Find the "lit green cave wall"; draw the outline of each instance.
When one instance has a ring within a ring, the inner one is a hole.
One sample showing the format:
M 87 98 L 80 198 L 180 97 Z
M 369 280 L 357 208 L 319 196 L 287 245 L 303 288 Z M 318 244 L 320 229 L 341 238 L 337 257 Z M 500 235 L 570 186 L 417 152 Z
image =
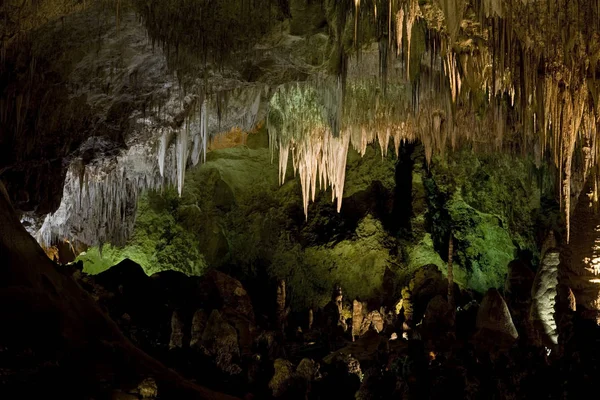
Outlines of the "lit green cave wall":
M 388 296 L 395 296 L 417 268 L 433 263 L 445 272 L 449 231 L 455 238 L 454 254 L 456 279 L 459 284 L 480 292 L 503 285 L 507 264 L 517 256 L 518 250 L 530 249 L 535 255 L 537 244 L 536 231 L 540 225 L 553 224 L 550 220 L 540 222 L 541 215 L 546 215 L 539 175 L 530 160 L 499 156 L 476 156 L 467 151 L 434 160 L 430 166 L 425 165 L 421 146 L 403 157 L 412 161 L 397 168 L 409 168 L 403 176 L 396 173 L 396 155 L 382 156 L 378 146 L 370 146 L 364 158 L 352 150 L 349 155 L 342 213 L 337 213 L 329 191 L 321 192 L 310 206 L 308 220 L 304 216 L 298 179 L 294 179 L 291 164 L 285 185 L 278 186 L 277 162 L 272 164 L 265 132 L 249 136 L 247 146 L 211 151 L 204 165 L 188 171 L 183 195 L 180 199 L 174 190 L 146 194 L 140 201 L 135 234 L 124 248 L 104 246 L 101 257 L 96 247 L 81 256 L 86 272 L 97 273 L 127 257 L 135 261 L 149 274 L 166 269 L 176 269 L 191 275 L 200 275 L 208 268 L 218 268 L 247 281 L 286 279 L 292 308 L 322 306 L 329 300 L 333 284 L 340 283 L 348 298 L 391 300 Z M 403 213 L 410 213 L 406 223 L 396 223 Z M 408 204 L 398 204 L 398 197 L 408 198 Z M 410 177 L 411 183 L 404 192 L 405 177 Z
M 126 246 L 120 248 L 105 244 L 101 249 L 94 247 L 77 257 L 84 262 L 84 271 L 93 274 L 99 273 L 127 258 L 136 261 L 149 275 L 159 271 L 173 269 L 181 271 L 189 275 L 201 275 L 205 270 L 207 265 L 204 257 L 201 253 L 193 233 L 188 230 L 183 222 L 188 217 L 185 207 L 181 207 L 181 203 L 175 189 L 165 191 L 162 195 L 155 193 L 147 193 L 139 200 L 137 218 L 134 234 Z
M 461 284 L 481 292 L 490 287 L 503 288 L 508 262 L 517 257 L 530 258 L 534 264 L 538 261 L 540 241 L 550 228 L 560 232 L 559 211 L 553 195 L 554 188 L 552 170 L 535 168 L 533 159 L 501 154 L 478 155 L 466 150 L 442 158 L 438 157 L 433 161 L 429 173 L 424 180 L 428 198 L 426 217 L 434 242 L 434 247 L 446 258 L 449 235 L 452 231 L 454 242 L 455 278 Z

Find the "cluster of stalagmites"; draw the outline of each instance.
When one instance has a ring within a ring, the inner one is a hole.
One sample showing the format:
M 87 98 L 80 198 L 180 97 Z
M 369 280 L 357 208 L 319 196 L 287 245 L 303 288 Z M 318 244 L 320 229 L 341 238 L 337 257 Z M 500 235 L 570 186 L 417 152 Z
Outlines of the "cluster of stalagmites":
M 419 368 L 427 369 L 439 364 L 444 356 L 455 357 L 459 343 L 469 343 L 473 360 L 489 355 L 501 357 L 517 348 L 540 349 L 544 366 L 549 353 L 561 354 L 568 342 L 557 337 L 560 326 L 572 324 L 575 300 L 569 289 L 569 313 L 557 318 L 559 252 L 554 248 L 545 249 L 538 271 L 534 273 L 528 259 L 518 259 L 510 263 L 504 290 L 490 289 L 483 298 L 454 286 L 456 310 L 451 309 L 448 302 L 448 281 L 434 265 L 428 265 L 417 270 L 407 286 L 401 289 L 396 302 L 353 299 L 349 302 L 340 286 L 333 287 L 331 299 L 325 307 L 306 310 L 289 310 L 286 282 L 280 279 L 273 288 L 268 305 L 257 313 L 249 293 L 238 280 L 214 270 L 201 277 L 189 277 L 174 271 L 161 272 L 149 277 L 134 263 L 127 260 L 107 271 L 91 277 L 76 269 L 72 270 L 75 277 L 110 314 L 133 341 L 145 350 L 201 383 L 229 392 L 232 387 L 218 387 L 217 381 L 238 382 L 241 388 L 257 395 L 292 398 L 299 393 L 303 399 L 312 392 L 335 395 L 336 391 L 368 392 L 376 370 L 398 373 L 398 391 L 415 394 L 424 389 L 412 381 L 421 379 Z

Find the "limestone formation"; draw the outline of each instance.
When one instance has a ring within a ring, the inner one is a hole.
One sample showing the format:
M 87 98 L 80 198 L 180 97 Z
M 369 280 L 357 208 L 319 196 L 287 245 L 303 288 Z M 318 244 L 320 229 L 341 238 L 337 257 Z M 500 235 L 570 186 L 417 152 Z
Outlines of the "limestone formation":
M 476 323 L 477 332 L 474 339 L 480 349 L 501 348 L 508 348 L 518 337 L 518 333 L 511 316 L 507 305 L 503 298 L 497 289 L 489 289 L 482 301 L 477 314 Z
M 439 295 L 447 296 L 448 292 L 448 282 L 439 270 L 437 266 L 433 265 L 426 265 L 416 270 L 413 277 L 409 283 L 409 287 L 411 294 L 410 298 L 412 302 L 413 311 L 415 320 L 418 321 L 421 319 L 430 300 Z
M 213 310 L 210 315 L 204 332 L 202 336 L 203 348 L 208 355 L 214 357 L 217 366 L 223 371 L 230 374 L 237 374 L 241 372 L 241 368 L 236 363 L 236 359 L 240 356 L 240 351 L 238 343 L 238 336 L 236 330 L 226 321 L 218 310 Z
M 371 329 L 378 333 L 382 332 L 384 327 L 384 323 L 383 318 L 380 312 L 376 310 L 373 310 L 366 315 L 363 320 L 359 332 L 359 336 L 363 336 Z
M 534 340 L 537 345 L 555 346 L 558 342 L 557 326 L 555 318 L 555 308 L 557 292 L 558 276 L 558 267 L 560 263 L 560 253 L 555 249 L 549 249 L 542 260 L 534 281 L 531 293 L 532 301 L 530 315 L 534 330 L 535 336 Z
M 361 328 L 364 316 L 363 315 L 363 304 L 356 299 L 353 301 L 352 318 L 352 338 L 353 342 L 357 336 L 360 336 Z
M 338 284 L 334 288 L 331 301 L 327 304 L 324 310 L 326 318 L 326 322 L 329 330 L 332 332 L 339 328 L 346 332 L 347 328 L 347 324 L 343 316 L 343 294 L 342 289 Z
M 452 325 L 452 314 L 448 303 L 445 297 L 440 294 L 429 301 L 424 315 L 423 324 L 423 328 L 432 335 L 443 335 L 451 329 Z
M 221 308 L 225 314 L 233 315 L 244 318 L 253 324 L 254 320 L 254 312 L 252 303 L 250 297 L 244 288 L 241 282 L 221 272 L 214 270 L 210 270 L 202 279 L 201 288 L 207 301 L 209 301 L 217 308 Z
M 280 397 L 285 394 L 290 384 L 290 381 L 294 372 L 293 364 L 289 361 L 281 358 L 275 360 L 274 364 L 274 368 L 275 372 L 269 383 L 269 387 L 272 391 L 272 394 L 274 398 Z
M 342 354 L 338 360 L 338 362 L 343 363 L 346 368 L 347 368 L 348 374 L 357 376 L 361 382 L 363 378 L 363 374 L 360 363 L 356 358 L 351 355 Z
M 250 354 L 256 331 L 255 320 L 253 306 L 250 297 L 242 285 L 239 281 L 227 275 L 212 269 L 210 272 L 203 276 L 200 285 L 201 296 L 203 299 L 205 309 L 212 309 L 219 310 L 223 318 L 237 332 L 240 348 L 244 354 Z
M 150 377 L 143 380 L 138 386 L 137 391 L 142 399 L 155 399 L 158 395 L 158 390 L 156 382 L 153 378 Z
M 404 322 L 408 327 L 412 327 L 413 315 L 413 306 L 411 292 L 407 286 L 402 289 L 402 306 L 404 317 Z
M 535 275 L 531 268 L 523 260 L 515 260 L 508 264 L 508 272 L 504 288 L 505 298 L 516 327 L 521 337 L 527 337 L 531 331 L 530 306 L 531 308 L 531 291 L 534 281 Z
M 308 358 L 303 358 L 300 362 L 297 367 L 295 373 L 307 382 L 310 382 L 321 379 L 320 367 L 318 363 L 313 360 Z
M 571 311 L 575 312 L 577 308 L 576 298 L 571 288 L 568 288 L 568 309 Z
M 190 348 L 199 348 L 202 342 L 202 337 L 207 324 L 208 317 L 205 311 L 199 308 L 194 314 L 192 320 L 191 334 L 190 343 Z
M 171 320 L 171 335 L 169 345 L 169 349 L 182 348 L 184 339 L 184 332 L 185 326 L 180 311 L 175 311 L 173 312 Z
M 551 229 L 548 233 L 542 244 L 542 246 L 540 252 L 540 259 L 543 259 L 547 251 L 553 249 L 557 248 L 557 244 L 556 237 L 554 233 Z
M 280 280 L 277 287 L 276 304 L 276 310 L 277 328 L 283 332 L 285 328 L 287 316 L 286 305 L 286 284 L 285 280 Z

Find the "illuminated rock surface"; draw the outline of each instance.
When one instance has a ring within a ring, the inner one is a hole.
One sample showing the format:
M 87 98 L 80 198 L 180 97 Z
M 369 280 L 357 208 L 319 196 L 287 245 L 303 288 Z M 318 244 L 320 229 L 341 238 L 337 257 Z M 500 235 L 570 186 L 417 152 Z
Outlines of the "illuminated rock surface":
M 1 257 L 4 304 L 17 307 L 2 314 L 15 329 L 1 335 L 1 382 L 34 390 L 24 369 L 13 368 L 30 363 L 44 372 L 30 378 L 41 387 L 64 388 L 63 376 L 46 368 L 67 365 L 87 397 L 159 398 L 207 397 L 211 394 L 180 379 L 140 353 L 127 340 L 197 383 L 243 398 L 480 398 L 496 392 L 501 398 L 579 397 L 595 384 L 600 297 L 597 220 L 600 5 L 595 1 L 423 0 L 211 0 L 40 0 L 36 2 L 7 0 L 0 10 L 0 177 L 16 209 L 5 207 Z M 95 369 L 75 356 L 63 358 L 72 353 L 99 360 Z M 24 227 L 55 262 L 51 263 L 25 234 Z M 446 273 L 453 269 L 450 300 Z

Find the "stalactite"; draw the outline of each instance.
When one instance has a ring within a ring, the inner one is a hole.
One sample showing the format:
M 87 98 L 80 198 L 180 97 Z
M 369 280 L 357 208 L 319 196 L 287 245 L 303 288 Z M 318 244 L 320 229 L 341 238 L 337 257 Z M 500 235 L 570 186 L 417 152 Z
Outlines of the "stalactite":
M 312 78 L 307 82 L 283 85 L 274 91 L 267 120 L 272 155 L 279 153 L 279 182 L 284 184 L 290 157 L 294 173 L 300 177 L 305 213 L 318 188 L 330 188 L 339 211 L 343 195 L 346 158 L 350 145 L 363 155 L 368 145 L 377 140 L 383 157 L 392 141 L 397 154 L 402 142 L 419 140 L 423 143 L 427 162 L 435 155 L 465 143 L 495 150 L 521 135 L 520 142 L 508 144 L 525 152 L 533 142 L 537 159 L 550 154 L 560 172 L 560 202 L 565 215 L 568 240 L 570 232 L 571 172 L 577 141 L 581 139 L 585 174 L 598 163 L 597 125 L 600 103 L 595 81 L 600 41 L 586 22 L 585 13 L 598 13 L 590 6 L 570 3 L 566 0 L 535 2 L 480 0 L 472 4 L 476 21 L 463 21 L 467 1 L 438 0 L 430 2 L 388 0 L 386 16 L 384 2 L 368 4 L 355 1 L 335 4 L 337 16 L 336 37 L 344 60 L 342 41 L 344 27 L 353 28 L 346 21 L 354 9 L 354 43 L 357 48 L 362 37 L 360 23 L 377 23 L 377 33 L 384 36 L 387 28 L 388 39 L 378 39 L 385 52 L 380 53 L 381 75 L 387 78 L 380 82 L 361 76 L 346 79 L 344 61 L 340 78 Z M 184 119 L 185 127 L 161 128 L 155 137 L 152 172 L 144 176 L 143 181 L 176 184 L 181 195 L 189 155 L 193 166 L 205 159 L 208 140 L 215 133 L 235 127 L 246 130 L 257 123 L 268 89 L 243 83 L 240 90 L 220 90 L 211 96 L 195 96 L 198 104 Z M 210 59 L 225 57 L 223 47 L 233 43 L 226 24 L 215 24 L 217 10 L 233 10 L 240 19 L 249 22 L 271 7 L 261 3 L 257 10 L 240 6 L 235 2 L 219 1 L 211 8 L 202 2 L 189 7 L 206 13 L 206 25 L 190 34 L 192 42 L 185 45 L 192 49 L 210 49 Z M 189 18 L 171 4 L 150 0 L 151 7 L 142 12 L 151 39 L 173 51 L 182 34 L 179 29 L 164 31 L 164 22 L 170 19 L 185 20 Z M 84 174 L 74 172 L 82 201 L 96 201 L 106 208 L 105 216 L 119 207 L 95 195 L 103 190 L 94 186 L 97 174 L 90 165 Z M 412 32 L 419 17 L 428 25 L 425 56 L 431 59 L 429 68 L 411 65 Z M 5 121 L 13 109 L 17 133 L 21 131 L 29 100 L 25 94 L 0 99 L 0 120 Z M 396 74 L 386 67 L 394 44 L 405 62 L 404 71 Z M 104 174 L 114 189 L 130 172 Z M 474 104 L 476 99 L 487 97 L 487 104 Z M 230 98 L 242 103 L 233 111 Z M 233 120 L 232 113 L 239 117 L 225 127 L 224 120 Z M 562 24 L 569 27 L 569 34 L 562 33 Z M 179 53 L 175 65 L 184 62 Z M 220 127 L 208 131 L 211 123 Z M 214 37 L 206 33 L 214 27 Z M 119 195 L 114 190 L 105 195 Z M 412 69 L 414 81 L 409 83 Z
M 360 4 L 360 0 L 354 0 L 355 9 L 354 16 L 354 43 L 356 48 L 358 49 L 358 35 L 359 23 Z
M 409 78 L 410 76 L 410 62 L 411 48 L 412 30 L 417 18 L 420 14 L 420 10 L 418 0 L 409 0 L 408 3 L 406 13 L 406 29 L 407 33 L 406 66 L 406 77 Z
M 161 190 L 168 186 L 176 186 L 179 194 L 183 193 L 185 174 L 189 159 L 194 164 L 205 159 L 209 137 L 220 134 L 213 117 L 212 125 L 210 111 L 214 106 L 217 96 L 202 96 L 200 102 L 196 103 L 193 96 L 177 106 L 175 116 L 165 114 L 157 105 L 153 111 L 162 120 L 182 120 L 182 126 L 178 127 L 176 122 L 157 127 L 151 123 L 149 118 L 142 119 L 140 130 L 153 132 L 151 143 L 135 142 L 117 156 L 104 158 L 85 165 L 76 160 L 68 170 L 61 203 L 57 211 L 47 215 L 42 226 L 35 236 L 44 247 L 48 247 L 63 239 L 73 240 L 75 232 L 79 241 L 91 246 L 106 243 L 121 245 L 130 237 L 135 219 L 135 211 L 139 194 L 146 190 Z M 244 87 L 236 93 L 236 115 L 228 119 L 225 129 L 229 130 L 237 125 L 245 130 L 251 130 L 259 119 L 261 97 L 266 89 L 262 85 Z M 180 100 L 173 100 L 174 105 Z
M 587 86 L 584 84 L 580 87 L 575 89 L 573 95 L 566 91 L 563 103 L 562 118 L 562 145 L 561 149 L 562 157 L 561 162 L 563 170 L 563 179 L 561 183 L 566 229 L 566 239 L 568 244 L 570 237 L 570 220 L 571 186 L 572 161 L 575 144 L 581 123 L 584 114 L 588 96 Z
M 397 55 L 400 55 L 402 47 L 403 34 L 404 28 L 404 16 L 405 16 L 403 7 L 401 9 L 397 11 L 396 16 L 396 37 Z
M 208 108 L 206 100 L 202 102 L 201 108 L 199 128 L 195 131 L 193 139 L 193 147 L 191 159 L 194 166 L 197 165 L 200 160 L 200 156 L 202 153 L 202 160 L 205 161 L 206 159 L 206 154 L 208 135 Z
M 456 39 L 466 6 L 465 0 L 437 0 L 441 8 L 444 13 L 447 31 L 448 35 L 452 42 Z
M 187 169 L 188 149 L 188 136 L 189 132 L 188 127 L 181 129 L 177 137 L 177 144 L 176 148 L 177 160 L 177 186 L 178 192 L 180 196 L 182 195 L 185 175 L 186 167 Z
M 456 103 L 459 94 L 461 89 L 462 83 L 461 77 L 457 67 L 457 57 L 450 47 L 448 48 L 445 55 L 444 60 L 445 73 L 449 80 L 450 86 L 451 97 L 453 102 Z

